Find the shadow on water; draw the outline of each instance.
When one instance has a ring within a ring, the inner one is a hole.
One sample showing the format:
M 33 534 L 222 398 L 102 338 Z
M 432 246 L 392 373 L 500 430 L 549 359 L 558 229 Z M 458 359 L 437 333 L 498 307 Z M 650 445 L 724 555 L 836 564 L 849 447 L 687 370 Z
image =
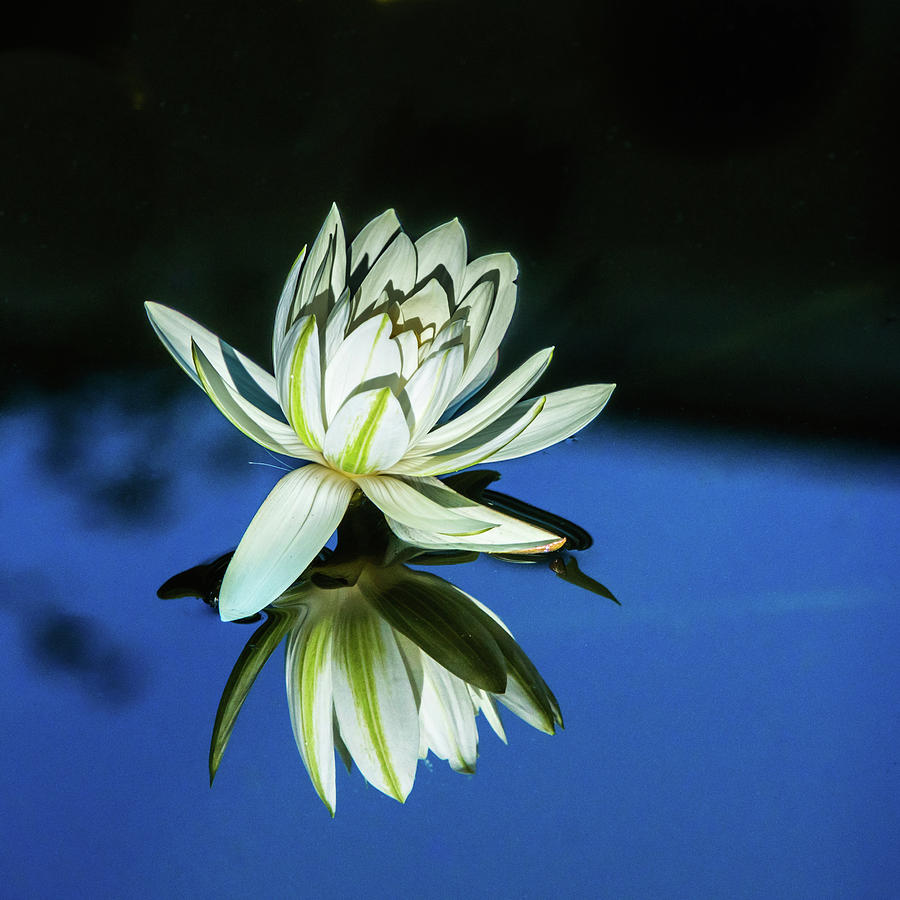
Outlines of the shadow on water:
M 98 703 L 115 707 L 131 704 L 145 692 L 146 672 L 136 649 L 118 641 L 106 627 L 91 617 L 66 612 L 52 597 L 52 590 L 39 574 L 25 571 L 0 580 L 0 611 L 16 619 L 23 647 L 35 669 L 48 678 L 73 684 L 86 696 Z M 21 604 L 23 594 L 30 596 L 31 602 L 26 605 Z

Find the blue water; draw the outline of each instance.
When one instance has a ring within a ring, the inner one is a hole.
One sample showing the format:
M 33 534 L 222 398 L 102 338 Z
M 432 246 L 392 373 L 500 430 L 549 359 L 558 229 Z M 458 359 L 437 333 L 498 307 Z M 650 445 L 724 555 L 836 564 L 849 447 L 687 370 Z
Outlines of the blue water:
M 281 653 L 276 653 L 248 698 L 212 790 L 207 784 L 207 745 L 220 692 L 251 627 L 221 623 L 198 600 L 160 601 L 154 591 L 170 574 L 232 548 L 279 472 L 247 461 L 267 462 L 264 451 L 237 435 L 197 391 L 156 410 L 147 403 L 129 411 L 99 390 L 67 414 L 57 405 L 26 408 L 2 418 L 0 519 L 6 544 L 0 587 L 3 845 L 3 897 L 652 897 L 892 897 L 900 884 L 900 653 L 900 475 L 896 462 L 813 445 L 793 446 L 665 428 L 629 428 L 602 417 L 583 436 L 535 456 L 502 464 L 500 489 L 571 518 L 591 531 L 596 543 L 578 561 L 622 599 L 622 608 L 564 583 L 546 569 L 485 560 L 440 571 L 502 615 L 558 696 L 567 729 L 549 738 L 507 714 L 508 747 L 483 725 L 477 775 L 456 775 L 441 761 L 420 765 L 414 790 L 403 807 L 341 769 L 334 821 L 316 797 L 294 746 L 284 695 Z

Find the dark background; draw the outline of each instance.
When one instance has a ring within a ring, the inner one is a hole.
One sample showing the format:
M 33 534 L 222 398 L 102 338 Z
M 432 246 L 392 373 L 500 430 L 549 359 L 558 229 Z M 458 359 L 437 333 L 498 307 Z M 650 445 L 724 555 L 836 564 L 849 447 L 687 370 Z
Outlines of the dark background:
M 332 199 L 339 203 L 349 233 L 392 205 L 413 237 L 457 214 L 466 228 L 473 256 L 508 248 L 520 262 L 519 308 L 501 365 L 507 369 L 541 345 L 558 345 L 545 386 L 553 389 L 589 379 L 620 384 L 607 414 L 622 421 L 666 417 L 689 422 L 885 443 L 900 396 L 896 232 L 900 47 L 897 4 L 846 0 L 497 3 L 432 0 L 210 3 L 136 2 L 31 7 L 3 30 L 0 60 L 0 292 L 5 403 L 42 391 L 78 387 L 100 371 L 159 371 L 160 387 L 185 385 L 142 317 L 141 300 L 153 298 L 192 315 L 265 364 L 279 285 L 300 246 L 313 239 Z

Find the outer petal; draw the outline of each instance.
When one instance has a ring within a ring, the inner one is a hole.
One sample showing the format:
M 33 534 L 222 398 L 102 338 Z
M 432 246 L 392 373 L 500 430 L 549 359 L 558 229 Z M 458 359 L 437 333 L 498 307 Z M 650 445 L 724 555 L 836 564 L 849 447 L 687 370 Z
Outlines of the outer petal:
M 517 550 L 531 550 L 535 552 L 559 548 L 565 540 L 550 532 L 471 501 L 451 489 L 436 478 L 425 477 L 419 478 L 408 477 L 403 480 L 433 502 L 450 507 L 471 517 L 496 524 L 494 529 L 480 533 L 454 536 L 424 529 L 417 525 L 406 509 L 395 509 L 390 512 L 382 506 L 390 527 L 398 537 L 410 544 L 427 549 L 460 549 L 484 552 L 509 552 Z M 390 476 L 381 476 L 382 481 Z
M 355 488 L 351 480 L 323 466 L 311 464 L 288 473 L 274 487 L 250 523 L 227 569 L 220 592 L 219 608 L 222 619 L 227 621 L 252 615 L 276 599 L 304 570 L 329 539 L 343 516 Z
M 272 451 L 299 458 L 321 462 L 321 455 L 301 441 L 290 426 L 273 418 L 248 401 L 226 382 L 198 346 L 193 344 L 194 364 L 202 386 L 217 407 L 236 427 L 253 440 Z
M 342 406 L 328 428 L 323 449 L 325 458 L 336 468 L 349 473 L 367 473 L 389 468 L 403 455 L 409 444 L 409 428 L 400 405 L 388 387 L 355 394 Z
M 447 449 L 475 434 L 487 426 L 510 408 L 534 384 L 549 365 L 553 348 L 547 348 L 535 354 L 506 378 L 473 407 L 454 419 L 425 435 L 412 446 L 410 451 L 411 455 L 430 454 Z
M 385 475 L 357 477 L 356 483 L 371 501 L 388 516 L 403 521 L 411 527 L 447 537 L 468 536 L 485 532 L 495 527 L 493 522 L 479 514 L 489 510 L 447 488 L 447 494 L 432 492 L 432 496 L 428 496 L 406 480 Z
M 321 389 L 322 379 L 320 356 L 319 333 L 315 316 L 307 316 L 295 323 L 298 330 L 290 358 L 282 362 L 282 371 L 279 377 L 278 385 L 283 407 L 295 431 L 306 444 L 318 450 L 323 447 L 325 432 L 322 411 Z
M 200 378 L 193 365 L 192 341 L 196 343 L 220 374 L 223 380 L 249 401 L 275 418 L 282 416 L 277 397 L 274 377 L 262 368 L 198 323 L 173 309 L 148 300 L 144 305 L 150 321 L 161 341 L 179 365 L 196 383 L 202 387 Z
M 501 449 L 480 461 L 487 463 L 524 456 L 543 449 L 567 438 L 585 426 L 599 414 L 606 404 L 616 384 L 596 384 L 573 388 L 551 393 L 546 396 L 546 402 L 541 412 L 529 426 Z M 529 401 L 525 401 L 511 408 L 505 415 L 511 417 L 519 414 Z
M 497 709 L 494 696 L 483 690 L 469 686 L 469 691 L 475 710 L 483 712 L 487 721 L 494 732 L 504 743 L 508 743 L 504 728 Z
M 332 665 L 333 631 L 331 619 L 315 610 L 311 610 L 302 624 L 289 635 L 286 645 L 285 671 L 287 695 L 292 727 L 300 755 L 318 794 L 333 816 L 335 811 L 336 799 L 333 720 Z
M 341 736 L 362 774 L 376 788 L 403 803 L 412 787 L 418 758 L 419 738 L 418 713 L 411 683 L 391 627 L 363 603 L 343 603 L 335 617 L 333 679 L 334 701 Z

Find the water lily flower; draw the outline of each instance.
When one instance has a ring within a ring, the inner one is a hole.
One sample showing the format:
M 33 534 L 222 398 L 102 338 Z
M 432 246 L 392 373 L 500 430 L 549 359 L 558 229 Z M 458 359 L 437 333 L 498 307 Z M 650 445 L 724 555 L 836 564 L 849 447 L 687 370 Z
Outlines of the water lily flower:
M 521 400 L 549 364 L 552 348 L 539 351 L 471 406 L 454 415 L 461 405 L 484 387 L 496 368 L 498 350 L 515 306 L 517 265 L 508 253 L 489 254 L 469 262 L 465 233 L 456 218 L 411 242 L 391 209 L 371 221 L 347 248 L 338 209 L 333 206 L 308 254 L 302 250 L 287 276 L 276 312 L 273 345 L 274 376 L 191 319 L 158 303 L 145 304 L 152 325 L 172 356 L 235 426 L 268 450 L 309 462 L 279 480 L 249 525 L 226 572 L 219 600 L 223 620 L 250 616 L 270 604 L 298 577 L 331 536 L 358 490 L 381 509 L 395 535 L 415 546 L 497 552 L 525 551 L 561 545 L 559 535 L 464 498 L 435 477 L 479 463 L 494 462 L 533 453 L 569 437 L 593 419 L 606 403 L 615 385 L 593 384 Z

